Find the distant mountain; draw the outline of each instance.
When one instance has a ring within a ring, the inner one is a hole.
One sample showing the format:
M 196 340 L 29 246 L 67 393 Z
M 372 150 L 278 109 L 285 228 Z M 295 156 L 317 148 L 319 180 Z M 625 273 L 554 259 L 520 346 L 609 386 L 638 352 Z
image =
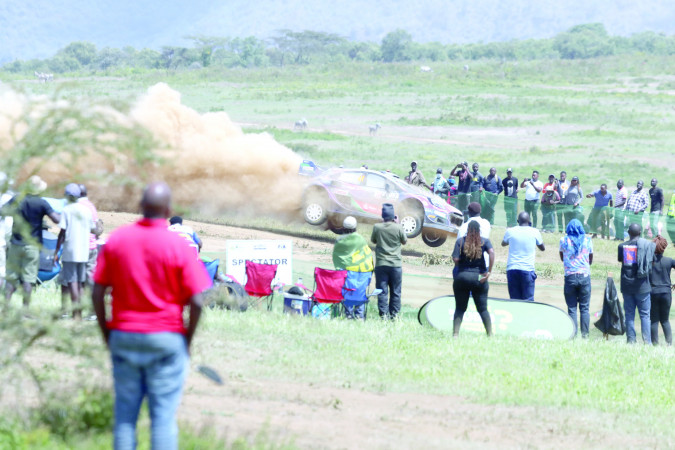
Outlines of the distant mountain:
M 438 41 L 448 43 L 484 42 L 549 37 L 580 23 L 602 22 L 610 34 L 625 35 L 647 30 L 675 34 L 675 8 L 671 1 L 656 0 L 397 0 L 364 2 L 360 0 L 120 0 L 0 0 L 0 63 L 20 59 L 42 58 L 51 56 L 59 49 L 74 41 L 91 41 L 100 48 L 107 46 L 121 48 L 128 45 L 138 48 L 148 47 L 157 49 L 163 45 L 186 45 L 186 35 L 271 37 L 279 29 L 324 31 L 338 34 L 351 40 L 380 42 L 387 33 L 399 28 L 407 30 L 418 42 Z

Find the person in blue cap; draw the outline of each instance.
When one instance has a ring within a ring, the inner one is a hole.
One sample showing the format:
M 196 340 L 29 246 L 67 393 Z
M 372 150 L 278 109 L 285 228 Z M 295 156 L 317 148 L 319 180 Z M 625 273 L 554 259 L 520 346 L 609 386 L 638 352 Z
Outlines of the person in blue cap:
M 58 278 L 62 288 L 62 313 L 67 313 L 67 297 L 71 297 L 73 318 L 81 319 L 81 301 L 82 287 L 87 279 L 87 266 L 89 259 L 89 239 L 90 233 L 97 233 L 98 231 L 90 210 L 83 204 L 77 201 L 81 195 L 81 190 L 78 184 L 70 183 L 65 187 L 65 196 L 67 203 L 64 207 L 59 224 L 60 232 L 58 236 L 54 259 L 57 263 L 60 257 L 62 268 Z M 59 252 L 62 247 L 63 253 L 59 256 Z

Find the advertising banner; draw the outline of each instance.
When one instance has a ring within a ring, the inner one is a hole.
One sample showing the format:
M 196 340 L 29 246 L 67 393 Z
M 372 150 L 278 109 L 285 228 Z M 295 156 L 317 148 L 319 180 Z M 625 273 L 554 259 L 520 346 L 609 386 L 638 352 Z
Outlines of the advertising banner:
M 233 276 L 242 284 L 246 284 L 245 265 L 245 261 L 248 260 L 261 264 L 277 264 L 278 268 L 276 281 L 286 284 L 293 284 L 292 267 L 292 240 L 228 240 L 226 246 L 226 274 Z
M 551 339 L 570 339 L 575 335 L 576 326 L 566 312 L 554 306 L 542 303 L 514 300 L 488 298 L 488 311 L 491 317 L 494 334 Z M 442 331 L 452 331 L 455 306 L 454 296 L 444 296 L 429 301 L 420 308 L 418 318 L 420 324 L 438 329 Z M 483 323 L 471 300 L 463 320 L 460 333 L 464 331 L 485 333 Z

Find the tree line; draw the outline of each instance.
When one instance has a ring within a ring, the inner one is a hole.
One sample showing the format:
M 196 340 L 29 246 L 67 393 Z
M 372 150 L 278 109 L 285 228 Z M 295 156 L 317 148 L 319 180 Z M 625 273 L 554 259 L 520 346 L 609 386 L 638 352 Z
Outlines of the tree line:
M 623 54 L 640 53 L 659 55 L 675 55 L 675 36 L 647 31 L 628 36 L 610 36 L 602 24 L 594 23 L 575 26 L 551 38 L 463 44 L 421 43 L 415 42 L 407 31 L 400 29 L 388 33 L 380 43 L 350 41 L 338 35 L 324 32 L 281 30 L 269 39 L 192 36 L 186 38 L 193 44 L 189 47 L 165 46 L 159 50 L 145 49 L 138 50 L 130 46 L 121 49 L 106 47 L 98 50 L 94 43 L 80 41 L 71 43 L 48 59 L 16 60 L 1 67 L 3 71 L 14 73 L 49 72 L 59 73 L 76 72 L 81 70 L 104 71 L 122 68 L 155 69 L 201 68 L 212 66 L 232 68 L 237 67 L 259 67 L 312 64 L 330 62 L 366 61 L 387 63 L 407 61 L 436 62 L 455 60 L 499 59 L 504 60 L 559 59 L 582 59 Z

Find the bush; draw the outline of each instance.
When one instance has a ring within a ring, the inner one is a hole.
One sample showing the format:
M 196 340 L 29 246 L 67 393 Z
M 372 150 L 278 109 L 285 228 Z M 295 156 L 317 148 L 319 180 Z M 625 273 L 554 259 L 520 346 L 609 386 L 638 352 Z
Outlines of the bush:
M 51 433 L 64 439 L 75 434 L 80 434 L 90 432 L 103 432 L 112 429 L 114 414 L 113 409 L 114 401 L 111 389 L 98 386 L 85 386 L 77 389 L 74 393 L 68 389 L 62 390 L 56 390 L 44 396 L 39 406 L 33 410 L 32 419 L 35 427 L 46 427 Z

